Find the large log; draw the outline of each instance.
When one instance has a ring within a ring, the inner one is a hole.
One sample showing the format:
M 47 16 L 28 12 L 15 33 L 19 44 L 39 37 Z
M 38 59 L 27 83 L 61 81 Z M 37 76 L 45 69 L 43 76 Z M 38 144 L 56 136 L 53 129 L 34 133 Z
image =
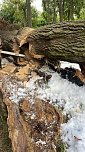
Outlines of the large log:
M 78 21 L 74 22 L 70 22 L 62 23 L 54 25 L 50 25 L 39 28 L 31 33 L 28 37 L 29 46 L 30 52 L 31 54 L 35 53 L 40 55 L 44 55 L 49 59 L 52 61 L 61 60 L 65 61 L 74 62 L 78 63 L 85 62 L 85 21 Z
M 28 27 L 26 27 L 18 29 L 17 28 L 16 26 L 12 25 L 1 19 L 0 20 L 0 49 L 4 50 L 1 52 L 0 53 L 1 54 L 6 54 L 3 56 L 7 56 L 7 54 L 12 55 L 14 56 L 15 53 L 14 62 L 17 64 L 19 61 L 20 60 L 16 58 L 18 58 L 18 54 L 26 54 L 26 58 L 27 57 L 29 50 L 28 52 L 29 47 L 29 43 L 26 42 L 26 38 L 27 38 L 29 34 L 33 29 L 32 29 Z M 22 47 L 23 44 L 23 49 Z M 6 53 L 7 52 L 9 53 Z M 11 53 L 12 52 L 14 53 Z
M 27 27 L 25 27 L 19 30 L 12 29 L 6 28 L 6 30 L 3 29 L 3 27 L 0 31 L 1 38 L 2 42 L 2 48 L 3 50 L 12 51 L 16 53 L 21 53 L 25 54 L 27 58 L 29 58 L 29 54 L 34 58 L 40 59 L 41 58 L 45 56 L 50 62 L 54 62 L 54 63 L 59 60 L 64 61 L 79 63 L 81 65 L 80 68 L 83 69 L 83 63 L 85 66 L 85 21 L 76 21 L 74 22 L 69 22 L 57 24 L 50 25 L 42 27 L 39 28 L 34 30 Z M 1 24 L 0 27 L 2 27 Z M 81 70 L 84 71 L 85 71 L 85 70 Z
M 28 27 L 19 28 L 19 26 L 17 29 L 17 26 L 10 24 L 7 22 L 1 19 L 0 20 L 0 47 L 2 43 L 2 49 L 6 51 L 7 49 L 7 51 L 11 51 L 17 53 L 15 52 L 20 52 L 20 47 L 24 44 L 26 43 L 26 39 L 31 31 L 33 31 L 33 29 Z
M 2 45 L 3 50 L 12 51 L 13 51 L 13 45 L 15 42 L 16 41 L 15 38 L 18 30 L 17 27 L 13 26 L 15 25 L 10 24 L 4 20 L 0 18 L 0 37 Z

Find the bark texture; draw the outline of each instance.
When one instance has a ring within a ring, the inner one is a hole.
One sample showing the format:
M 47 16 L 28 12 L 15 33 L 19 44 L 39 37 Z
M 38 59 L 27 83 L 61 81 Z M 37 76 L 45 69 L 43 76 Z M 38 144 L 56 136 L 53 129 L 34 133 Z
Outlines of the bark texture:
M 9 138 L 8 128 L 7 121 L 7 110 L 6 106 L 3 101 L 3 96 L 1 90 L 0 91 L 0 152 L 12 152 L 11 142 Z
M 0 18 L 0 39 L 1 43 L 0 41 L 1 44 L 0 45 L 2 45 L 3 50 L 13 51 L 13 46 L 16 42 L 15 38 L 19 29 L 20 28 L 14 25 L 10 24 L 4 20 Z
M 46 102 L 40 100 L 35 102 L 35 104 L 31 105 L 32 104 L 28 101 L 24 101 L 20 102 L 20 105 L 18 106 L 14 103 L 13 103 L 8 99 L 6 97 L 5 101 L 8 111 L 8 116 L 9 134 L 10 139 L 11 137 L 13 152 L 40 152 L 46 151 L 51 152 L 55 152 L 55 148 L 52 146 L 54 145 L 56 146 L 57 141 L 60 131 L 59 129 L 61 120 L 60 115 L 56 109 L 48 103 L 44 103 Z M 53 131 L 53 135 L 51 135 L 52 133 L 52 129 Z M 29 114 L 30 116 L 27 115 Z M 46 122 L 47 124 L 44 123 Z M 43 134 L 41 133 L 44 132 Z M 56 123 L 53 123 L 54 122 Z
M 5 31 L 1 25 L 0 25 L 2 30 L 0 30 L 1 39 L 2 43 L 2 49 L 5 50 L 12 51 L 16 53 L 24 53 L 28 59 L 30 55 L 34 58 L 41 59 L 39 58 L 45 57 L 51 62 L 55 62 L 59 60 L 64 61 L 73 62 L 81 64 L 85 64 L 85 21 L 78 21 L 76 22 L 71 22 L 56 24 L 45 26 L 34 30 L 30 28 L 26 27 L 23 28 L 19 30 L 16 30 L 12 28 L 6 28 L 6 30 Z
M 72 22 L 62 23 L 54 25 L 50 25 L 42 27 L 36 30 L 29 35 L 28 38 L 29 45 L 31 46 L 30 49 L 30 53 L 36 52 L 35 53 L 37 54 L 44 55 L 49 59 L 51 59 L 51 61 L 61 60 L 72 62 L 80 63 L 85 61 L 85 22 L 83 21 L 81 22 Z

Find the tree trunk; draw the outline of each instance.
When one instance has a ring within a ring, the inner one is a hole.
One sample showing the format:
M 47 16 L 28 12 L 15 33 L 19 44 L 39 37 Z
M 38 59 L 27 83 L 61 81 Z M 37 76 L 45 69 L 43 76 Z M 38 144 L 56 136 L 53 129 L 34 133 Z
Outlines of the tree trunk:
M 68 16 L 68 21 L 73 21 L 74 19 L 74 15 L 73 17 L 74 13 L 74 9 L 73 0 L 70 0 L 69 3 Z
M 28 27 L 32 27 L 32 20 L 31 7 L 31 0 L 26 0 L 26 9 L 27 21 L 27 25 Z
M 64 2 L 63 0 L 59 0 L 58 6 L 59 8 L 59 12 L 60 22 L 63 22 L 63 8 L 64 4 L 63 6 Z
M 55 25 L 51 25 L 45 26 L 36 30 L 31 34 L 28 36 L 28 40 L 27 40 L 29 44 L 30 48 L 29 49 L 31 54 L 35 53 L 39 55 L 44 55 L 49 59 L 52 61 L 61 60 L 66 61 L 79 63 L 81 62 L 85 62 L 85 22 L 83 21 L 81 22 L 71 22 L 63 23 Z
M 47 0 L 47 23 L 50 24 L 50 4 L 49 0 Z
M 3 48 L 3 50 L 5 50 L 17 52 L 22 53 L 20 52 L 21 50 L 23 54 L 27 49 L 29 55 L 29 53 L 33 55 L 36 54 L 38 58 L 38 55 L 42 55 L 46 57 L 48 59 L 52 61 L 56 61 L 58 60 L 71 62 L 80 63 L 85 62 L 85 21 L 79 21 L 77 22 L 68 22 L 66 23 L 54 24 L 42 27 L 34 30 L 26 27 L 17 31 L 5 31 L 5 32 L 1 30 L 0 32 Z
M 54 2 L 53 13 L 53 23 L 56 24 L 56 16 L 57 18 L 56 9 L 56 0 L 52 1 Z
M 0 30 L 0 37 L 1 35 L 0 39 L 1 43 L 0 41 L 1 45 L 0 43 L 0 48 L 5 51 L 8 51 L 16 53 L 20 53 L 21 50 L 20 49 L 21 46 L 24 45 L 24 42 L 27 46 L 26 39 L 27 37 L 30 33 L 31 31 L 32 33 L 33 29 L 28 27 L 24 27 L 24 28 L 19 29 L 21 30 L 11 30 L 13 31 L 7 30 Z
M 17 61 L 20 61 L 16 59 L 19 58 L 15 56 L 19 54 L 19 53 L 24 54 L 26 53 L 27 54 L 25 51 L 28 51 L 29 47 L 29 45 L 26 41 L 26 39 L 29 34 L 33 29 L 32 29 L 28 27 L 21 28 L 20 30 L 17 29 L 13 27 L 14 26 L 9 24 L 3 20 L 0 20 L 0 49 L 4 50 L 2 52 L 4 51 L 13 52 L 15 53 L 14 60 L 14 61 L 17 65 Z M 2 54 L 0 51 L 0 68 L 1 66 L 1 58 Z M 25 42 L 25 46 L 22 47 L 22 44 L 23 46 Z M 8 55 L 5 55 L 3 52 L 4 56 L 4 57 Z

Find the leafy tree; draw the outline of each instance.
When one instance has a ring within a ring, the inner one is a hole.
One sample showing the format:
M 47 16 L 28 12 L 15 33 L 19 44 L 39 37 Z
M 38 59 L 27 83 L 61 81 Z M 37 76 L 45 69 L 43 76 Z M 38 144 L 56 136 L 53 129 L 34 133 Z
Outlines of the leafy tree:
M 43 8 L 43 16 L 48 24 L 51 23 L 56 23 L 57 18 L 59 17 L 60 22 L 62 22 L 63 20 L 70 21 L 68 20 L 73 20 L 77 18 L 78 20 L 80 17 L 82 8 L 84 11 L 83 7 L 84 9 L 84 2 L 85 0 L 42 0 Z
M 43 12 L 43 16 L 46 21 L 48 24 L 51 23 L 56 23 L 57 16 L 58 4 L 57 0 L 42 0 Z
M 38 17 L 39 13 L 33 6 L 32 8 L 32 25 L 33 27 L 37 27 L 38 21 Z
M 0 16 L 3 17 L 3 18 L 11 23 L 17 23 L 23 25 L 24 25 L 25 21 L 25 12 L 24 12 L 25 10 L 24 6 L 25 8 L 25 2 L 22 0 L 5 0 L 2 5 L 0 13 Z
M 4 0 L 4 1 L 1 8 L 0 12 L 0 16 L 11 23 L 16 23 L 22 26 L 27 26 L 25 25 L 32 27 L 30 26 L 36 27 L 41 25 L 40 21 L 41 19 L 42 21 L 41 16 L 37 10 L 35 10 L 37 9 L 33 7 L 31 8 L 32 12 L 32 15 L 31 13 L 32 17 L 32 23 L 31 20 L 30 22 L 31 18 L 30 16 L 30 20 L 28 19 L 27 14 L 27 9 L 26 0 Z M 29 22 L 29 25 L 28 23 Z
M 77 17 L 79 19 L 80 18 L 80 14 L 81 10 L 84 6 L 84 0 L 79 1 L 81 0 L 63 0 L 63 19 L 68 21 L 71 20 L 75 20 Z
M 85 7 L 85 0 L 80 0 L 82 1 L 78 0 L 75 0 L 75 4 L 74 13 L 77 17 L 79 20 L 81 13 L 82 8 L 84 11 Z

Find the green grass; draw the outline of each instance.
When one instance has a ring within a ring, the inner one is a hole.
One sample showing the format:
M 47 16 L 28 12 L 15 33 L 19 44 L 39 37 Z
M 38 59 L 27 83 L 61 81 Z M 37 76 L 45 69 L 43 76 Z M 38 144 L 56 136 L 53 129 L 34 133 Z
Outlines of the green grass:
M 56 146 L 57 152 L 66 152 L 66 147 L 65 143 L 62 143 L 64 142 L 60 139 L 58 139 Z

